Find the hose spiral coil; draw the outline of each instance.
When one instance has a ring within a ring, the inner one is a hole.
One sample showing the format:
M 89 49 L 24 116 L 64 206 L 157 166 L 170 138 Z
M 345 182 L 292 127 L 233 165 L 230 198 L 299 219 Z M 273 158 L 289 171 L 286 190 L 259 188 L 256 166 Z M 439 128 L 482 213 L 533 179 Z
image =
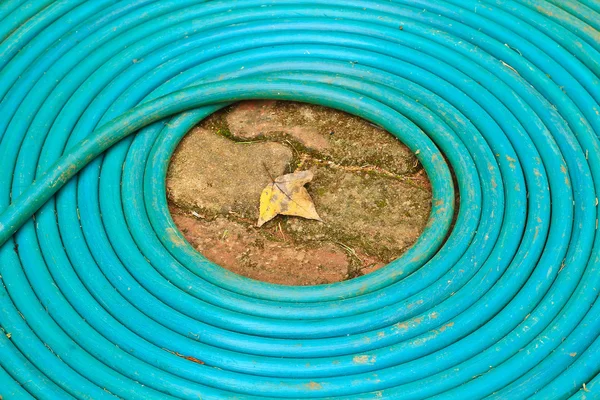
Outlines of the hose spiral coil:
M 441 399 L 594 398 L 600 394 L 599 236 L 597 232 L 597 193 L 600 189 L 600 2 L 593 0 L 225 0 L 4 0 L 0 5 L 0 331 L 0 396 L 7 398 L 244 399 L 248 398 Z M 429 223 L 416 244 L 398 260 L 371 274 L 348 281 L 313 287 L 287 287 L 249 280 L 209 263 L 184 240 L 172 221 L 166 203 L 165 176 L 171 154 L 186 132 L 205 117 L 237 100 L 258 98 L 302 101 L 336 108 L 365 118 L 394 134 L 416 154 L 432 182 L 433 200 Z

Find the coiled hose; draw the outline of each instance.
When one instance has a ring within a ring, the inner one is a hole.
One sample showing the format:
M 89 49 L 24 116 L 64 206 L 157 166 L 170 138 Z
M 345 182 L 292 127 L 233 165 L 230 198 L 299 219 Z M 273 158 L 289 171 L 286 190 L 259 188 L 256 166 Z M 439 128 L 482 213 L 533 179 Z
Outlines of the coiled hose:
M 0 4 L 0 276 L 0 394 L 4 399 L 39 398 L 213 399 L 230 398 L 453 399 L 600 398 L 600 304 L 597 300 L 600 276 L 597 193 L 600 189 L 600 2 L 593 0 L 228 0 L 3 0 Z M 432 183 L 433 205 L 426 231 L 406 254 L 379 271 L 349 281 L 313 287 L 286 287 L 245 279 L 209 262 L 190 246 L 175 227 L 166 204 L 165 177 L 170 155 L 187 131 L 205 117 L 235 101 L 252 98 L 295 100 L 333 107 L 362 117 L 392 132 L 418 156 Z

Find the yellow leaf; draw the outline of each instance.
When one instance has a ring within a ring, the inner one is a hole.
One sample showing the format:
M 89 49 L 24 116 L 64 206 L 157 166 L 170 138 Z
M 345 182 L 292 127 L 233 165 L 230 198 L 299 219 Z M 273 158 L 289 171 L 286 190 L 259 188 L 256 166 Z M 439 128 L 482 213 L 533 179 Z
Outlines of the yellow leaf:
M 310 171 L 299 171 L 291 174 L 282 175 L 265 187 L 261 194 L 260 201 L 260 214 L 257 225 L 261 226 L 275 217 L 280 214 L 282 215 L 295 216 L 322 221 L 317 212 L 311 198 L 304 185 L 313 179 L 313 173 Z

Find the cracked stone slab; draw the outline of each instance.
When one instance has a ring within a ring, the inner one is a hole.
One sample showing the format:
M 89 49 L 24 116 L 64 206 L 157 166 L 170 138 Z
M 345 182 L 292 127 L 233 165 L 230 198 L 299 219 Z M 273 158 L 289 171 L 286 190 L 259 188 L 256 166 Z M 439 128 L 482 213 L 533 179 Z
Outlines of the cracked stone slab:
M 425 173 L 409 150 L 388 133 L 360 119 L 341 112 L 321 107 L 291 102 L 253 101 L 239 103 L 208 118 L 185 137 L 173 156 L 167 179 L 168 194 L 173 218 L 189 242 L 210 260 L 241 275 L 269 282 L 293 285 L 310 285 L 335 282 L 375 271 L 399 256 L 415 242 L 427 222 L 431 205 L 431 188 Z M 306 186 L 324 223 L 299 218 L 278 216 L 259 229 L 255 225 L 258 217 L 260 192 L 274 178 L 282 174 L 311 169 L 315 178 Z M 313 142 L 309 132 L 313 132 L 327 142 L 327 147 Z

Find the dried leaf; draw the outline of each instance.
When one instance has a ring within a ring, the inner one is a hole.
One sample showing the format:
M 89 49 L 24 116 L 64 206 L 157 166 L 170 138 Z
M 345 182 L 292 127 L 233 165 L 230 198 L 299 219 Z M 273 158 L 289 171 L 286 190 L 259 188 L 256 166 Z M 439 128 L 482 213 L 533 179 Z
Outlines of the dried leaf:
M 257 226 L 261 226 L 275 217 L 280 214 L 282 215 L 295 216 L 322 221 L 317 212 L 311 197 L 304 186 L 313 179 L 313 173 L 310 171 L 300 171 L 290 174 L 283 175 L 273 180 L 263 191 L 260 198 L 260 215 L 258 221 Z

